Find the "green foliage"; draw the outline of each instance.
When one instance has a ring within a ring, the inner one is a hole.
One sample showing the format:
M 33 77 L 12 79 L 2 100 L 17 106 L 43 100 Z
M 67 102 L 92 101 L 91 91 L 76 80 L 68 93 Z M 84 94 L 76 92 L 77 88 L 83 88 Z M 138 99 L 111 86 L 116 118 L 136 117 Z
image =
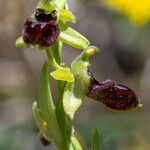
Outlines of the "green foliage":
M 96 128 L 93 128 L 92 131 L 92 146 L 91 150 L 99 150 L 100 146 L 99 145 L 99 137 L 98 132 Z
M 55 0 L 54 2 L 57 6 L 59 8 L 63 8 L 67 2 L 67 0 Z
M 66 26 L 68 25 L 61 22 L 58 24 L 60 24 L 61 34 L 60 32 L 60 37 L 59 37 L 61 41 L 73 47 L 80 49 L 86 49 L 90 44 L 90 42 L 82 35 L 75 30 L 70 27 Z
M 89 49 L 86 49 L 75 59 L 71 66 L 71 70 L 73 73 L 75 78 L 75 82 L 73 83 L 67 83 L 65 89 L 64 95 L 63 96 L 63 100 L 64 108 L 65 112 L 71 120 L 75 117 L 74 116 L 75 113 L 81 105 L 84 98 L 87 92 L 89 83 L 90 81 L 90 76 L 88 74 L 87 69 L 88 71 L 89 62 L 87 53 Z
M 50 86 L 49 81 L 49 64 L 50 63 L 46 62 L 43 67 L 42 74 L 41 72 L 40 89 L 38 105 L 35 101 L 33 105 L 33 110 L 35 118 L 39 126 L 43 132 L 46 137 L 51 133 L 55 139 L 59 138 L 59 128 L 57 122 L 57 120 L 55 112 L 55 106 L 54 106 L 51 94 Z
M 64 9 L 60 9 L 60 16 L 59 17 L 61 21 L 65 22 L 69 22 L 76 23 L 76 19 L 72 12 L 68 10 L 63 8 Z
M 38 3 L 37 8 L 44 9 L 46 14 L 50 14 L 54 10 L 58 10 L 57 17 L 57 22 L 60 29 L 60 34 L 58 39 L 52 46 L 43 48 L 46 52 L 48 59 L 44 64 L 41 74 L 40 82 L 39 97 L 38 101 L 33 103 L 33 114 L 41 133 L 43 134 L 44 138 L 50 142 L 55 142 L 56 146 L 58 150 L 82 150 L 82 147 L 79 142 L 74 133 L 75 132 L 73 124 L 74 115 L 81 105 L 86 94 L 88 90 L 90 81 L 90 77 L 88 74 L 88 67 L 90 66 L 89 59 L 90 56 L 99 51 L 96 47 L 90 45 L 90 43 L 87 38 L 86 38 L 75 30 L 68 26 L 67 23 L 68 22 L 76 23 L 76 18 L 68 8 L 66 0 L 43 0 Z M 72 62 L 71 67 L 67 67 L 63 65 L 61 60 L 62 50 L 63 43 L 67 44 L 73 47 L 83 50 L 81 54 Z M 54 105 L 53 99 L 50 86 L 50 75 L 57 80 L 57 90 L 58 96 L 56 105 Z M 24 42 L 22 36 L 15 42 L 18 47 L 26 46 L 25 42 Z M 93 138 L 95 140 L 97 140 L 97 135 L 98 134 L 94 133 Z M 50 73 L 50 66 L 54 67 L 54 71 Z M 35 13 L 33 13 L 32 18 L 35 19 Z M 27 46 L 36 46 L 32 44 Z M 92 150 L 97 150 L 96 148 Z

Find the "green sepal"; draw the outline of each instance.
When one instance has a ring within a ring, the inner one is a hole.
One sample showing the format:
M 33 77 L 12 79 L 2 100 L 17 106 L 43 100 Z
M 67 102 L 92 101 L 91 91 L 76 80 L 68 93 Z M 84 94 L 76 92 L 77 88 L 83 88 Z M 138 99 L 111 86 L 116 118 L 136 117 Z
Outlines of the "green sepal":
M 99 141 L 99 137 L 98 132 L 96 128 L 93 128 L 92 131 L 92 145 L 91 150 L 99 150 L 100 148 Z
M 22 47 L 26 46 L 26 44 L 23 39 L 23 37 L 20 37 L 16 40 L 15 45 L 18 47 Z
M 54 2 L 57 6 L 59 8 L 63 8 L 65 5 L 67 0 L 55 0 Z
M 36 8 L 44 9 L 47 14 L 51 13 L 53 10 L 59 8 L 57 6 L 53 1 L 49 0 L 42 0 L 44 1 L 40 1 L 37 6 Z
M 44 9 L 46 12 L 46 13 L 50 13 L 53 11 L 51 10 L 63 8 L 65 6 L 66 2 L 66 0 L 54 0 L 56 1 L 48 0 L 43 0 L 39 2 L 36 8 Z
M 66 10 L 69 10 L 69 7 L 67 3 L 66 3 L 64 7 Z
M 75 59 L 71 65 L 71 71 L 74 75 L 75 81 L 72 83 L 67 83 L 65 89 L 63 97 L 63 105 L 65 113 L 66 113 L 71 120 L 75 117 L 74 116 L 75 113 L 81 105 L 85 96 L 88 91 L 90 79 L 90 77 L 88 74 L 88 70 L 87 72 L 89 65 L 89 57 L 93 55 L 94 53 L 98 52 L 98 48 L 91 46 L 86 49 Z
M 80 49 L 86 49 L 90 44 L 90 43 L 85 37 L 75 30 L 70 27 L 69 27 L 65 24 L 61 22 L 59 22 L 60 30 L 61 30 L 59 38 L 61 41 L 73 47 Z
M 51 76 L 57 80 L 60 80 L 70 82 L 74 82 L 74 78 L 72 73 L 71 73 L 69 69 L 65 68 L 60 69 L 56 70 L 49 74 L 51 75 Z
M 31 19 L 35 19 L 35 11 L 30 17 Z
M 89 87 L 90 77 L 87 72 L 89 64 L 89 57 L 91 56 L 91 52 L 93 55 L 95 51 L 96 52 L 98 51 L 95 49 L 91 49 L 91 47 L 89 47 L 89 48 L 85 50 L 75 59 L 71 65 L 71 71 L 74 75 L 75 81 L 74 83 L 67 83 L 65 89 L 63 97 L 63 105 L 65 113 L 68 115 L 71 120 L 75 117 L 74 116 L 75 113 L 81 105 L 84 98 L 87 92 Z M 90 54 L 89 52 L 90 50 Z
M 59 10 L 60 14 L 59 19 L 64 22 L 69 22 L 76 23 L 76 19 L 72 12 L 66 9 L 63 8 Z

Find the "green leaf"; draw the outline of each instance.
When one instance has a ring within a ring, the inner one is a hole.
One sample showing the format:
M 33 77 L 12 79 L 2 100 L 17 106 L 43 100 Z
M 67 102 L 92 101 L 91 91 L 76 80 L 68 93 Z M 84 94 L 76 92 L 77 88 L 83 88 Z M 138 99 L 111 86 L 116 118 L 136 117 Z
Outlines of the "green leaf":
M 63 104 L 63 96 L 65 88 L 65 86 L 67 82 L 64 85 L 63 89 L 62 90 L 61 92 L 60 90 L 60 94 L 59 96 L 56 107 L 56 113 L 60 129 L 61 129 L 62 135 L 64 141 L 63 142 L 64 149 L 72 150 L 70 149 L 78 150 L 82 150 L 82 149 L 79 142 L 77 140 L 75 136 L 74 135 L 74 129 L 72 125 L 72 120 L 71 122 L 70 118 L 67 117 L 64 111 Z
M 99 142 L 99 137 L 98 132 L 96 128 L 93 128 L 92 133 L 92 146 L 91 150 L 99 150 L 100 149 Z
M 59 70 L 54 71 L 51 73 L 50 74 L 51 76 L 57 80 L 60 80 L 70 82 L 74 82 L 74 78 L 72 74 L 69 69 L 63 68 L 61 69 L 57 69 Z
M 66 116 L 63 108 L 63 104 L 62 100 L 63 96 L 66 83 L 64 83 L 62 90 L 60 92 L 56 106 L 56 114 L 58 121 L 61 131 L 64 135 L 66 134 L 65 130 L 65 126 L 66 124 L 65 125 L 66 120 Z
M 33 107 L 32 107 L 34 119 L 35 119 L 38 126 L 40 130 L 44 136 L 48 141 L 52 141 L 53 137 L 49 131 L 49 130 L 45 121 L 41 113 L 40 109 L 39 109 L 36 101 L 33 103 Z
M 60 10 L 60 14 L 59 19 L 63 21 L 63 22 L 67 22 L 68 21 L 69 22 L 76 23 L 76 19 L 74 15 L 73 16 L 72 12 L 66 9 L 60 9 L 59 12 Z
M 55 138 L 59 138 L 60 136 L 60 131 L 58 126 L 57 119 L 55 112 L 55 106 L 54 106 L 52 97 L 50 87 L 49 81 L 50 79 L 49 75 L 50 73 L 49 68 L 49 64 L 47 61 L 43 66 L 42 72 L 41 75 L 40 84 L 40 88 L 39 99 L 38 104 L 44 119 L 45 120 L 48 127 L 50 131 L 51 131 Z
M 48 110 L 51 115 L 51 111 L 54 111 L 55 108 L 53 102 L 50 88 L 49 79 L 49 73 L 50 75 L 49 67 L 49 63 L 47 62 L 45 63 L 44 63 L 41 75 L 40 83 L 40 87 L 39 100 L 39 106 L 42 111 L 47 115 L 45 116 L 49 116 L 49 114 L 46 114 L 49 112 L 47 112 Z M 45 109 L 46 107 L 46 110 Z
M 81 49 L 86 49 L 90 44 L 90 42 L 82 35 L 75 30 L 70 27 L 69 27 L 65 24 L 61 22 L 58 24 L 60 24 L 60 28 L 61 30 L 60 35 L 59 37 L 61 41 L 73 47 Z
M 16 41 L 15 43 L 17 47 L 22 47 L 26 46 L 25 42 L 24 42 L 22 37 L 19 37 Z
M 62 102 L 65 87 L 66 83 L 65 83 L 61 91 L 60 92 L 56 107 L 56 114 L 60 129 L 62 134 L 63 140 L 63 145 L 65 148 L 63 149 L 69 149 L 70 140 L 71 140 L 72 129 L 72 125 L 69 119 L 66 115 L 64 111 L 63 104 L 63 100 Z

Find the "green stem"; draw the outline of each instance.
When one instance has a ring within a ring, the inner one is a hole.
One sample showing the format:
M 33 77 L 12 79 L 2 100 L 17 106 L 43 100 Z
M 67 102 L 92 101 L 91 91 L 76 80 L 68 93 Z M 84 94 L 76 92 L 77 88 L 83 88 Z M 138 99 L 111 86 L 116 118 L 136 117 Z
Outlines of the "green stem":
M 76 150 L 82 150 L 82 148 L 80 144 L 76 138 L 72 133 L 72 126 L 70 122 L 66 116 L 66 114 L 65 114 L 62 102 L 63 94 L 65 89 L 65 85 L 61 82 L 63 81 L 57 81 L 58 100 L 57 103 L 56 110 L 56 114 L 58 121 L 60 129 L 61 129 L 63 140 L 61 143 L 56 144 L 58 149 L 59 150 L 64 150 L 62 149 L 69 150 L 73 149 Z M 61 61 L 62 47 L 62 43 L 63 42 L 59 41 L 53 45 L 51 49 L 52 49 L 53 54 L 57 63 L 60 65 Z
M 50 48 L 46 49 L 46 52 L 49 60 L 50 66 L 51 64 L 53 68 L 58 69 L 59 69 L 63 68 L 59 65 L 61 60 L 61 48 L 63 47 L 57 45 L 53 46 L 50 50 Z M 64 138 L 58 139 L 60 140 L 55 141 L 56 146 L 58 150 L 69 150 L 67 145 L 66 143 L 66 139 L 63 136 L 63 134 L 61 128 L 60 128 L 62 137 Z M 62 85 L 61 81 L 57 81 L 57 90 L 59 95 L 58 96 L 59 98 L 60 93 L 63 91 L 59 88 L 62 87 Z M 58 118 L 57 113 L 57 106 L 56 108 L 56 114 L 58 122 L 58 125 L 60 122 L 58 121 L 62 118 Z M 60 109 L 58 113 L 60 114 L 64 113 L 63 112 L 62 113 L 63 109 L 64 108 Z M 54 53 L 53 52 L 53 51 L 58 51 Z M 59 127 L 61 126 L 59 124 Z M 55 54 L 55 58 L 54 56 Z
M 57 63 L 60 65 L 61 63 L 62 47 L 63 43 L 61 41 L 57 41 L 52 47 L 53 54 Z M 60 93 L 63 89 L 63 82 L 62 81 L 58 81 L 57 79 L 56 83 L 57 81 L 57 88 L 58 98 L 60 94 Z
M 62 42 L 61 41 L 57 41 L 51 48 L 53 52 L 53 54 L 55 58 L 57 63 L 60 65 L 61 61 L 62 47 Z
M 47 48 L 46 51 L 49 61 L 53 68 L 57 69 L 61 69 L 64 68 L 60 66 L 56 61 L 53 54 L 52 50 L 49 48 Z
M 71 140 L 74 150 L 82 150 L 82 148 L 76 137 L 73 135 L 72 136 Z
M 92 146 L 91 150 L 99 150 L 100 148 L 99 141 L 99 137 L 98 132 L 96 128 L 93 128 L 92 131 Z

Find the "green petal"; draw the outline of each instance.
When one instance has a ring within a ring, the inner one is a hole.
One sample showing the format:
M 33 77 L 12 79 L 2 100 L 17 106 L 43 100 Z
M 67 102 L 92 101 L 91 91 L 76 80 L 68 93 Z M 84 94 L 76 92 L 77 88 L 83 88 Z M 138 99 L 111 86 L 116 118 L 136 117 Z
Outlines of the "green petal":
M 90 43 L 85 37 L 75 30 L 70 27 L 69 27 L 65 24 L 61 22 L 59 23 L 61 31 L 61 32 L 59 37 L 61 41 L 73 47 L 81 49 L 86 49 L 90 44 Z
M 65 22 L 69 21 L 68 22 L 76 23 L 76 19 L 74 15 L 73 16 L 72 12 L 66 9 L 60 9 L 59 12 L 60 10 L 60 14 L 59 19 Z

